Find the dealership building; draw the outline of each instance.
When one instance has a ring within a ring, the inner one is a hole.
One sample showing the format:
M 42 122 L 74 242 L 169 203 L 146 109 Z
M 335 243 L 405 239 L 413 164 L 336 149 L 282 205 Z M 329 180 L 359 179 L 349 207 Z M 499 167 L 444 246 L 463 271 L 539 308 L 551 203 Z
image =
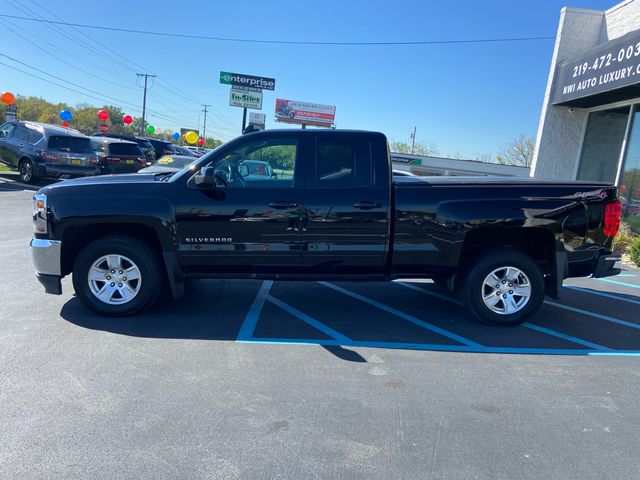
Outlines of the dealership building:
M 539 125 L 531 175 L 537 178 L 591 180 L 618 184 L 624 208 L 623 213 L 629 223 L 640 233 L 640 0 L 627 0 L 605 11 L 570 8 L 562 8 Z

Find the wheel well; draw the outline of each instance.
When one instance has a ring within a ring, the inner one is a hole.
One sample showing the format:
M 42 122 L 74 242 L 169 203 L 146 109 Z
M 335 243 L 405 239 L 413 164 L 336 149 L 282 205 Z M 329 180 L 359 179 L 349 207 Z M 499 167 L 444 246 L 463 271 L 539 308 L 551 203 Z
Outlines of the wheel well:
M 158 237 L 156 233 L 152 228 L 135 224 L 107 223 L 109 224 L 96 224 L 74 227 L 69 227 L 65 232 L 62 241 L 61 264 L 62 270 L 62 274 L 66 275 L 72 272 L 74 263 L 79 253 L 88 245 L 94 241 L 106 236 L 115 235 L 126 235 L 134 237 L 151 247 L 153 251 L 157 254 L 160 260 L 162 260 L 162 248 Z
M 21 164 L 26 160 L 32 161 L 31 160 L 29 157 L 25 156 L 22 156 L 18 161 L 17 166 L 19 170 Z
M 555 262 L 555 236 L 550 230 L 542 228 L 502 228 L 496 229 L 484 228 L 471 231 L 465 238 L 460 261 L 460 265 L 464 268 L 472 263 L 486 251 L 502 247 L 509 247 L 519 250 L 531 257 L 539 266 L 544 276 L 553 273 Z

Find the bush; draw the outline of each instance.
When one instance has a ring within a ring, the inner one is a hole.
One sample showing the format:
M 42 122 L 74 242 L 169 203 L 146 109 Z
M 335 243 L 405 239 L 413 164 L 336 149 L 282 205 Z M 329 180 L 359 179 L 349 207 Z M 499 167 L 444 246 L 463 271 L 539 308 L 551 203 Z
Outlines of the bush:
M 629 255 L 631 259 L 636 265 L 640 267 L 640 236 L 633 238 L 633 240 L 629 248 Z
M 622 254 L 626 254 L 630 246 L 634 239 L 634 237 L 629 226 L 623 223 L 614 239 L 613 248 L 614 251 Z

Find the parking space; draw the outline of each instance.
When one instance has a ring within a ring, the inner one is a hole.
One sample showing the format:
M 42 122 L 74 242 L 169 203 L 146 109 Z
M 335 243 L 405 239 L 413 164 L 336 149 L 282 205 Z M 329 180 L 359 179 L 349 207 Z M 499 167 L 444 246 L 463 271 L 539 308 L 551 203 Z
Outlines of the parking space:
M 508 329 L 478 324 L 452 296 L 429 281 L 381 283 L 208 280 L 189 281 L 184 299 L 166 300 L 135 318 L 109 319 L 90 314 L 73 295 L 70 278 L 63 279 L 63 296 L 45 295 L 33 274 L 26 246 L 31 235 L 31 188 L 0 180 L 0 270 L 1 297 L 0 324 L 0 478 L 123 478 L 133 473 L 138 478 L 449 478 L 454 479 L 637 478 L 640 472 L 636 459 L 640 441 L 635 427 L 640 419 L 637 397 L 640 345 L 640 273 L 632 268 L 613 278 L 570 280 L 559 301 L 548 300 L 539 313 L 522 326 Z

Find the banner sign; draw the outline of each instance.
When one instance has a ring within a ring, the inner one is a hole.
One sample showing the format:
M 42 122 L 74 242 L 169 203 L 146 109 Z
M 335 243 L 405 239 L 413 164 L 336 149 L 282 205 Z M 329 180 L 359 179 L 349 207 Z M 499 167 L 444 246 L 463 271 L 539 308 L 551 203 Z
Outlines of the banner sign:
M 552 97 L 552 104 L 556 105 L 566 103 L 573 100 L 597 94 L 640 83 L 640 29 L 594 48 L 589 53 L 578 58 L 558 65 L 556 72 Z
M 230 96 L 229 105 L 232 106 L 247 108 L 252 109 L 262 109 L 262 91 L 254 92 L 242 90 L 236 90 L 233 86 L 230 90 Z
M 253 112 L 249 112 L 249 124 L 254 126 L 255 127 L 259 130 L 264 130 L 265 128 L 266 119 L 266 115 L 262 113 Z
M 284 121 L 288 123 L 311 124 L 330 127 L 334 122 L 336 106 L 332 106 L 312 103 L 281 99 L 276 99 L 275 116 L 277 121 Z
M 220 71 L 220 83 L 234 86 L 255 88 L 261 90 L 275 90 L 275 79 L 266 77 L 261 77 L 243 74 Z

